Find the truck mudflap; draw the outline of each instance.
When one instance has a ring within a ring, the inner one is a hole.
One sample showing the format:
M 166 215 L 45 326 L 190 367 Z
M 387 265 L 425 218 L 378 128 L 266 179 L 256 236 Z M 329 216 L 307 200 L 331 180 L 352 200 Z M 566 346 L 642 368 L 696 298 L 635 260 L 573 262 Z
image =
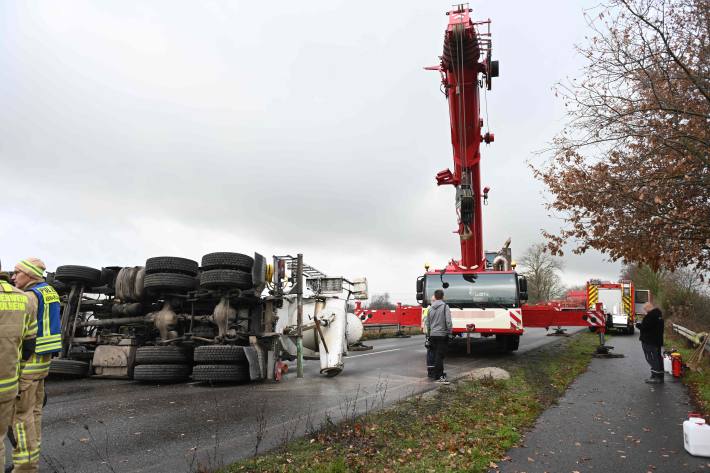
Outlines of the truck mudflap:
M 265 349 L 256 343 L 244 348 L 244 352 L 249 366 L 250 380 L 254 381 L 266 379 L 267 375 L 267 355 Z

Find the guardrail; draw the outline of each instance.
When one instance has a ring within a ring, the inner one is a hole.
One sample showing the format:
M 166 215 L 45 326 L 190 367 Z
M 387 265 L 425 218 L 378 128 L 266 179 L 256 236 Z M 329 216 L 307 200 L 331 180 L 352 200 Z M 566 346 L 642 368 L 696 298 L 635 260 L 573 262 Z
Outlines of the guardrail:
M 672 328 L 673 332 L 677 333 L 686 338 L 698 346 L 702 341 L 702 336 L 709 336 L 703 332 L 697 333 L 691 330 L 677 324 L 672 324 Z M 710 344 L 705 344 L 705 351 L 710 352 Z

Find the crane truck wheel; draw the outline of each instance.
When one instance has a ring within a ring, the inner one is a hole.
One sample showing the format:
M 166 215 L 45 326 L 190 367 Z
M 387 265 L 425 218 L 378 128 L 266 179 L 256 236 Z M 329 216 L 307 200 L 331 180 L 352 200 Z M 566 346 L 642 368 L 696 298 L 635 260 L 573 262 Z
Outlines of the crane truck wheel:
M 496 343 L 499 350 L 504 352 L 508 352 L 517 351 L 519 347 L 519 342 L 520 338 L 519 335 L 512 335 L 496 334 Z
M 249 381 L 249 367 L 245 365 L 217 364 L 203 364 L 194 366 L 192 376 L 193 380 L 199 382 L 219 383 L 226 382 L 242 382 Z
M 254 265 L 254 259 L 250 256 L 238 253 L 228 252 L 215 252 L 203 256 L 201 263 L 202 270 L 205 271 L 216 269 L 230 269 L 251 272 L 252 268 Z
M 246 363 L 247 361 L 244 351 L 244 347 L 231 345 L 217 345 L 213 346 L 208 345 L 204 346 L 196 347 L 194 354 L 194 362 L 197 364 L 236 364 L 241 362 Z
M 53 376 L 76 377 L 85 377 L 88 375 L 89 367 L 89 363 L 81 361 L 57 358 L 51 360 L 49 374 Z
M 146 260 L 145 269 L 145 274 L 147 275 L 159 273 L 168 273 L 183 274 L 191 276 L 196 276 L 198 273 L 198 266 L 197 262 L 189 259 L 177 257 L 161 256 L 163 257 L 153 257 Z
M 179 382 L 187 380 L 190 374 L 190 365 L 184 364 L 145 364 L 135 366 L 133 374 L 133 379 L 137 381 L 160 383 L 166 383 Z
M 64 283 L 82 283 L 87 286 L 99 285 L 101 278 L 101 271 L 97 269 L 85 266 L 69 265 L 64 265 L 58 267 L 55 273 L 55 279 Z
M 240 289 L 250 289 L 253 287 L 253 283 L 251 274 L 246 272 L 226 269 L 215 269 L 202 272 L 200 275 L 200 286 L 207 288 L 232 287 Z
M 141 347 L 136 350 L 135 361 L 136 365 L 151 364 L 184 364 L 189 363 L 190 359 L 188 351 L 181 347 L 173 346 L 167 345 L 169 346 L 147 346 Z

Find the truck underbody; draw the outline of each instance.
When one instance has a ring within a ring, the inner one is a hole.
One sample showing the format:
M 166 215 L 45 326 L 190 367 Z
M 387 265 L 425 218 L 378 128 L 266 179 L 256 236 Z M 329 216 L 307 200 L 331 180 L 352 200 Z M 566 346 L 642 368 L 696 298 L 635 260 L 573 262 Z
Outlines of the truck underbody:
M 130 378 L 150 382 L 176 382 L 190 379 L 211 383 L 244 381 L 279 378 L 285 368 L 283 362 L 300 356 L 299 346 L 304 346 L 321 359 L 321 373 L 332 377 L 344 370 L 343 358 L 349 343 L 356 343 L 362 335 L 362 321 L 346 311 L 350 297 L 367 297 L 366 281 L 350 282 L 343 278 L 332 278 L 306 265 L 307 271 L 296 271 L 296 257 L 274 257 L 274 264 L 267 264 L 265 258 L 256 253 L 253 257 L 238 253 L 222 252 L 204 255 L 201 267 L 194 261 L 176 257 L 148 258 L 144 267 L 109 267 L 99 270 L 82 266 L 61 266 L 47 279 L 61 294 L 63 349 L 59 357 L 53 359 L 50 373 L 58 375 Z

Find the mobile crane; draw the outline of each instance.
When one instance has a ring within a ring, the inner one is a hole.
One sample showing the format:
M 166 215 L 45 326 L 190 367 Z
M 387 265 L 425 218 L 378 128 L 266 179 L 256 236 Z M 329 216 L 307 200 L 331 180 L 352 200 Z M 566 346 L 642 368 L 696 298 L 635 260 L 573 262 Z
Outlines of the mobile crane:
M 483 244 L 482 204 L 488 200 L 489 187 L 481 188 L 481 143 L 494 143 L 494 134 L 489 131 L 482 133 L 484 123 L 480 115 L 480 88 L 492 89 L 492 78 L 499 76 L 499 62 L 492 60 L 491 20 L 474 22 L 471 18 L 472 11 L 467 5 L 461 4 L 447 13 L 448 23 L 444 37 L 443 53 L 439 65 L 424 68 L 440 72 L 442 81 L 441 89 L 448 102 L 450 119 L 454 170 L 446 169 L 436 174 L 436 185 L 451 185 L 455 187 L 455 204 L 458 220 L 457 232 L 460 242 L 461 260 L 452 259 L 443 269 L 429 270 L 417 279 L 417 300 L 426 308 L 435 290 L 444 289 L 445 300 L 451 309 L 454 336 L 477 334 L 486 337 L 495 336 L 498 344 L 505 351 L 516 351 L 525 327 L 578 326 L 598 327 L 599 332 L 604 332 L 605 319 L 598 307 L 562 311 L 559 307 L 525 305 L 527 298 L 527 280 L 514 270 L 509 239 L 498 252 L 485 252 Z

